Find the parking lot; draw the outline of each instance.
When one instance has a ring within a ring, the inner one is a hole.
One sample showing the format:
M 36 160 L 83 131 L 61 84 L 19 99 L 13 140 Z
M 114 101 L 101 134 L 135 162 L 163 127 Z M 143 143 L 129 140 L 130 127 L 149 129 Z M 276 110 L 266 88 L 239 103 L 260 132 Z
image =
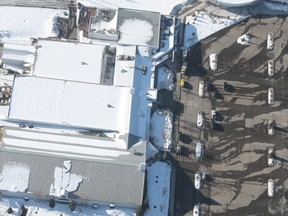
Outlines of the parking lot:
M 181 154 L 176 155 L 179 165 L 177 177 L 176 198 L 176 215 L 192 215 L 193 206 L 199 202 L 202 215 L 288 215 L 287 201 L 288 197 L 288 150 L 287 146 L 288 134 L 288 48 L 287 44 L 288 32 L 288 21 L 286 17 L 258 17 L 239 24 L 215 34 L 203 41 L 189 52 L 187 57 L 188 65 L 186 75 L 178 75 L 178 80 L 182 78 L 185 82 L 184 87 L 177 89 L 174 94 L 174 98 L 180 101 L 178 121 L 176 121 L 177 135 L 176 139 L 178 144 L 183 147 Z M 194 175 L 196 171 L 207 173 L 206 179 L 202 181 L 201 190 L 196 190 L 194 186 Z M 202 141 L 204 145 L 204 157 L 198 160 L 195 154 L 195 147 L 197 141 Z M 209 55 L 213 53 L 218 53 L 217 70 L 212 72 L 209 65 Z M 252 43 L 248 46 L 237 44 L 237 38 L 244 34 L 250 34 Z M 197 115 L 200 110 L 204 113 L 205 125 L 202 129 L 196 126 Z M 274 46 L 272 50 L 267 50 L 267 36 L 269 32 L 274 32 Z M 204 97 L 200 97 L 198 93 L 199 80 L 204 80 L 206 88 Z M 268 197 L 268 179 L 274 179 L 274 197 Z M 268 166 L 268 148 L 273 148 L 275 164 Z M 274 74 L 269 77 L 267 64 L 269 60 L 274 60 Z M 274 99 L 273 104 L 268 104 L 268 88 L 274 88 Z M 274 119 L 273 135 L 268 134 L 268 119 Z M 212 121 L 211 110 L 216 110 L 215 121 Z

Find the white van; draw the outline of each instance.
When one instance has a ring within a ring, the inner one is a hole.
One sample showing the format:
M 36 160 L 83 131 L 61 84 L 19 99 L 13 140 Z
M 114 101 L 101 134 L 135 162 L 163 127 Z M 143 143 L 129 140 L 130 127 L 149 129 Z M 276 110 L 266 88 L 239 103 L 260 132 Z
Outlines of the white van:
M 268 182 L 268 195 L 269 197 L 273 197 L 274 195 L 274 181 L 271 179 L 269 179 Z
M 268 91 L 268 104 L 273 104 L 274 102 L 274 89 L 273 88 L 269 88 Z
M 216 53 L 212 53 L 214 54 L 210 54 L 209 58 L 209 62 L 211 70 L 216 71 L 218 67 L 218 54 Z
M 197 190 L 199 190 L 201 186 L 201 174 L 198 170 L 195 174 L 194 185 Z
M 267 48 L 268 50 L 272 50 L 274 47 L 274 33 L 273 32 L 269 32 L 268 34 L 267 41 Z
M 200 97 L 203 97 L 204 95 L 204 86 L 205 84 L 203 80 L 200 80 L 199 82 L 198 89 L 198 93 Z
M 268 63 L 268 74 L 269 76 L 273 76 L 274 74 L 274 61 L 273 60 L 269 60 Z

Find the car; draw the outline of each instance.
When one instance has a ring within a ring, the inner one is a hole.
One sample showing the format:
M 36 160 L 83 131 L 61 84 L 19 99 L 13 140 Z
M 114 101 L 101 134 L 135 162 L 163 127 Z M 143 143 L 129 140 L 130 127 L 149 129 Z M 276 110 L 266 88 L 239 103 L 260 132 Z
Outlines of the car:
M 216 119 L 216 110 L 211 110 L 211 119 L 214 120 Z
M 199 216 L 200 214 L 200 207 L 197 203 L 195 206 L 194 204 L 193 212 L 193 216 Z
M 181 74 L 185 74 L 187 69 L 187 62 L 183 62 L 181 69 Z
M 185 86 L 185 82 L 184 79 L 181 79 L 180 82 L 180 86 L 183 87 Z
M 268 50 L 272 50 L 274 47 L 274 33 L 273 32 L 269 32 L 267 38 L 267 48 Z
M 188 50 L 187 49 L 183 49 L 182 52 L 182 61 L 186 61 L 187 56 L 188 52 Z
M 268 135 L 272 135 L 275 134 L 275 124 L 274 119 L 270 118 L 272 119 L 268 119 Z
M 201 174 L 198 170 L 195 174 L 194 183 L 195 188 L 198 190 L 200 189 L 201 185 Z
M 178 154 L 182 154 L 183 150 L 182 151 L 182 146 L 178 145 L 177 144 L 176 151 Z
M 198 159 L 202 158 L 203 156 L 203 143 L 201 142 L 197 142 L 196 145 L 195 154 Z
M 203 128 L 204 126 L 204 115 L 203 111 L 199 111 L 197 117 L 197 127 L 199 128 Z
M 274 183 L 273 179 L 269 179 L 268 182 L 268 195 L 269 197 L 273 197 L 274 195 Z
M 200 97 L 203 97 L 204 95 L 204 86 L 205 84 L 203 80 L 200 80 L 199 82 L 198 89 L 198 93 Z
M 210 54 L 209 59 L 209 63 L 211 70 L 216 71 L 218 67 L 218 54 L 216 53 L 212 53 L 214 54 Z
M 269 166 L 273 166 L 275 163 L 274 153 L 274 149 L 272 148 L 268 148 L 268 164 Z
M 270 105 L 274 103 L 274 89 L 273 88 L 269 88 L 268 91 L 268 104 L 270 104 Z
M 268 67 L 268 74 L 269 76 L 273 76 L 274 74 L 274 61 L 273 60 L 269 60 L 267 65 Z
M 238 45 L 239 44 L 248 46 L 251 45 L 251 35 L 249 34 L 243 34 L 245 35 L 241 35 L 237 40 Z

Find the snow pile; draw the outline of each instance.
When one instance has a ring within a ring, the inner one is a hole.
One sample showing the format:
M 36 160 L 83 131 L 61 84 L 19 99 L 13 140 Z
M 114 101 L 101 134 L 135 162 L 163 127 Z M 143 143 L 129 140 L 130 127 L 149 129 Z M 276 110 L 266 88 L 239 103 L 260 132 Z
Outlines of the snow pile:
M 171 175 L 172 169 L 171 165 L 169 163 L 161 162 L 155 162 L 154 164 L 150 164 L 147 169 L 147 193 L 149 205 L 149 209 L 145 212 L 145 216 L 167 216 L 169 212 L 170 186 Z
M 251 43 L 251 36 L 248 34 L 243 34 L 245 35 L 241 35 L 237 40 L 237 43 L 243 45 L 250 45 Z
M 60 216 L 58 215 L 67 216 L 124 216 L 135 216 L 135 209 L 121 207 L 117 207 L 117 205 L 115 209 L 110 209 L 106 206 L 100 206 L 96 209 L 91 206 L 76 205 L 76 209 L 72 212 L 69 208 L 69 205 L 60 203 L 57 202 L 53 209 L 49 207 L 49 203 L 47 202 L 35 201 L 30 199 L 29 201 L 24 201 L 23 199 L 9 198 L 1 197 L 0 202 L 0 216 L 20 215 L 22 203 L 28 209 L 27 216 Z M 7 211 L 10 206 L 14 212 L 12 214 L 8 214 Z
M 153 144 L 158 148 L 163 150 L 164 149 L 166 150 L 171 149 L 172 145 L 172 129 L 173 113 L 169 110 L 156 110 L 152 116 L 151 121 L 151 127 L 150 140 L 151 138 Z
M 135 0 L 131 1 L 129 0 L 125 1 L 121 0 L 104 0 L 106 1 L 100 0 L 78 0 L 78 2 L 87 6 L 93 6 L 99 8 L 109 8 L 117 10 L 119 8 L 127 8 L 139 10 L 154 11 L 162 13 L 160 14 L 164 14 L 168 15 L 175 5 L 181 5 L 183 2 L 183 0 L 156 0 L 158 1 L 152 0 Z M 190 2 L 190 0 L 187 1 Z
M 152 39 L 153 35 L 153 25 L 150 23 L 144 20 L 134 19 L 125 19 L 123 23 L 119 28 L 120 32 L 120 36 L 119 43 L 131 44 L 140 45 L 147 45 L 147 41 L 148 42 Z
M 82 176 L 74 174 L 71 174 L 71 168 L 72 162 L 70 161 L 64 161 L 63 166 L 63 168 L 55 167 L 54 178 L 54 184 L 51 185 L 50 191 L 50 195 L 58 197 L 63 196 L 67 196 L 68 192 L 72 192 L 76 191 L 79 186 L 79 185 L 83 180 Z
M 187 16 L 186 18 L 186 22 L 184 38 L 184 48 L 188 49 L 191 45 L 192 46 L 201 40 L 204 39 L 214 33 L 228 27 L 241 21 L 247 17 L 243 16 L 231 17 L 223 18 L 219 18 L 211 15 L 203 11 L 195 11 L 195 14 L 192 16 Z
M 157 84 L 157 89 L 165 89 L 169 91 L 173 91 L 175 88 L 174 82 L 175 76 L 175 75 L 172 71 L 165 67 L 162 67 L 158 69 Z
M 0 40 L 12 40 L 42 37 L 44 38 L 57 36 L 59 31 L 58 29 L 57 18 L 60 17 L 64 17 L 69 12 L 65 10 L 59 10 L 43 8 L 14 7 L 10 7 L 0 7 Z
M 26 165 L 14 162 L 8 162 L 4 164 L 2 172 L 0 176 L 0 190 L 4 190 L 12 192 L 25 192 L 28 188 L 29 182 L 30 168 Z

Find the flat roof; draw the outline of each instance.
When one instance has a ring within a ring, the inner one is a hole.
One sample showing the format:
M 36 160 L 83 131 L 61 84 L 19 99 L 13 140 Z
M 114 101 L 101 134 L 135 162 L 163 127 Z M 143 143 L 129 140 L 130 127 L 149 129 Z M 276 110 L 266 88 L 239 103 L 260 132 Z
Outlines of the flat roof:
M 12 96 L 8 118 L 10 120 L 40 123 L 44 123 L 54 125 L 64 125 L 70 127 L 93 129 L 105 131 L 118 131 L 124 133 L 128 133 L 129 129 L 132 98 L 131 89 L 129 88 L 91 84 L 35 77 L 20 77 L 15 77 Z
M 101 73 L 104 68 L 105 70 L 105 63 L 104 59 L 105 51 L 105 45 L 94 44 L 90 44 L 60 41 L 49 40 L 39 39 L 37 45 L 36 56 L 33 71 L 33 75 L 38 77 L 42 77 L 58 79 L 69 80 L 81 82 L 94 83 L 99 84 L 101 81 Z
M 160 29 L 160 25 L 161 15 L 159 12 L 152 12 L 130 9 L 119 8 L 118 11 L 117 28 L 117 32 L 119 32 L 120 36 L 118 44 L 140 45 L 149 46 L 155 47 L 155 48 L 159 46 Z

